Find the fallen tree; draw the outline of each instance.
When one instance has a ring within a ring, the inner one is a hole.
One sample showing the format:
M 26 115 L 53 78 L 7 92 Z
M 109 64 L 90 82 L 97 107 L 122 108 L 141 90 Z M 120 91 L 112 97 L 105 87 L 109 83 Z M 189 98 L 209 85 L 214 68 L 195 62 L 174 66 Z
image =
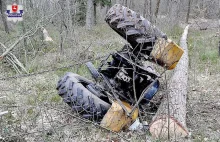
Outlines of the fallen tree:
M 29 73 L 28 72 L 25 68 L 23 64 L 19 61 L 15 55 L 9 51 L 8 50 L 7 54 L 3 55 L 5 56 L 5 60 L 11 65 L 12 65 L 12 66 L 15 70 L 16 72 L 20 74 L 23 73 L 20 71 L 24 71 L 25 73 Z M 3 47 L 3 50 L 7 50 L 7 48 L 4 44 L 0 42 L 0 47 Z M 0 55 L 0 60 L 3 59 L 2 55 L 1 57 Z
M 28 72 L 25 68 L 24 66 L 11 51 L 15 48 L 16 48 L 16 44 L 17 46 L 24 38 L 29 37 L 34 35 L 40 27 L 37 23 L 36 27 L 30 30 L 23 35 L 14 42 L 10 47 L 6 47 L 3 43 L 0 42 L 0 47 L 2 47 L 3 51 L 3 52 L 0 56 L 0 61 L 4 59 L 5 59 L 5 61 L 9 63 L 15 70 L 18 74 L 22 74 L 22 72 L 28 73 Z
M 168 86 L 166 94 L 160 106 L 159 107 L 157 112 L 153 119 L 153 120 L 150 126 L 150 132 L 154 138 L 167 139 L 177 139 L 181 137 L 185 137 L 188 135 L 188 131 L 186 125 L 186 100 L 187 92 L 188 70 L 188 56 L 187 41 L 187 37 L 189 26 L 186 26 L 186 27 L 180 41 L 180 45 L 184 51 L 184 53 L 177 66 L 174 71 L 174 73 L 168 84 Z

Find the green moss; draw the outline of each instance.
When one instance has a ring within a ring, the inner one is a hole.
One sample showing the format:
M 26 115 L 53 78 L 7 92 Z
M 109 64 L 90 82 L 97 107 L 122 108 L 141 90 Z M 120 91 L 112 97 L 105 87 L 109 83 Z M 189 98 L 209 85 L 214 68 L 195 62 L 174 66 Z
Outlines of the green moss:
M 183 30 L 184 29 L 179 26 L 175 26 L 171 29 L 168 28 L 168 29 L 164 31 L 167 35 L 168 37 L 169 38 L 177 43 L 179 43 L 179 41 L 183 31 Z
M 35 100 L 34 96 L 28 96 L 27 100 L 27 104 L 30 105 L 35 105 L 36 104 L 36 100 Z
M 215 63 L 216 65 L 217 62 L 219 57 L 218 56 L 218 52 L 214 50 L 209 50 L 211 51 L 207 51 L 204 53 L 200 54 L 200 59 L 203 61 L 211 61 L 211 63 Z
M 55 72 L 57 74 L 55 75 L 62 76 L 66 73 L 69 72 L 70 72 L 73 70 L 69 68 L 63 68 L 61 69 L 60 69 Z
M 56 103 L 61 101 L 61 97 L 58 95 L 54 95 L 53 97 L 52 95 L 51 102 L 55 102 Z
M 29 115 L 32 115 L 34 112 L 33 108 L 29 108 L 27 111 L 28 116 Z

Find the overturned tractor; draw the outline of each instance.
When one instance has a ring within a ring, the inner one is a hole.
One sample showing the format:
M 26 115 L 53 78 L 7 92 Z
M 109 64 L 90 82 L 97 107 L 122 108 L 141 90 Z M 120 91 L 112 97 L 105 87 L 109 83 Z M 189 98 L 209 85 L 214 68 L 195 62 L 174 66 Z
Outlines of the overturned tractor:
M 91 62 L 87 63 L 86 64 L 95 82 L 89 80 L 83 77 L 73 73 L 68 73 L 59 80 L 57 88 L 59 94 L 68 105 L 75 111 L 79 112 L 85 118 L 92 119 L 98 121 L 102 120 L 101 125 L 107 127 L 111 125 L 106 126 L 109 120 L 112 116 L 106 113 L 114 110 L 122 110 L 125 115 L 120 117 L 125 119 L 130 118 L 128 122 L 134 121 L 138 116 L 138 109 L 145 109 L 141 106 L 148 103 L 153 97 L 159 89 L 159 82 L 160 74 L 156 72 L 152 66 L 147 66 L 143 63 L 147 61 L 153 62 L 169 70 L 175 68 L 184 51 L 169 39 L 168 40 L 166 35 L 158 29 L 147 20 L 135 12 L 126 7 L 116 4 L 107 13 L 105 20 L 111 28 L 126 40 L 128 41 L 129 45 L 124 45 L 120 51 L 111 54 L 103 61 L 102 61 L 100 66 L 96 69 Z M 124 127 L 124 123 L 119 126 Z M 120 129 L 114 130 L 119 131 Z

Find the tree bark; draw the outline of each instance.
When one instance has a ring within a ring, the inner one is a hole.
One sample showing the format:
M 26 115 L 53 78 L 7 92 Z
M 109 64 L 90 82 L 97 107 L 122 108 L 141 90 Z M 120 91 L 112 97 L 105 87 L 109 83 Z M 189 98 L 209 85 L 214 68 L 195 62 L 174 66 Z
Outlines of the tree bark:
M 153 20 L 152 9 L 152 0 L 149 0 L 149 11 L 150 21 L 152 24 Z
M 91 30 L 95 23 L 93 22 L 95 22 L 94 17 L 94 0 L 87 0 L 87 6 L 86 21 L 86 28 L 90 30 Z
M 188 7 L 186 19 L 186 23 L 188 24 L 190 12 L 191 2 L 191 0 L 188 0 Z
M 97 8 L 96 10 L 97 6 L 97 4 L 98 3 L 94 2 L 94 25 L 98 24 L 97 23 Z
M 179 18 L 178 20 L 179 12 L 180 0 L 171 0 L 169 4 L 170 6 L 169 17 L 170 15 L 170 28 L 172 28 L 178 25 L 179 23 Z
M 186 125 L 186 99 L 187 93 L 188 71 L 188 56 L 187 41 L 187 37 L 189 25 L 185 29 L 180 41 L 180 46 L 184 49 L 184 53 L 178 64 L 174 71 L 174 73 L 169 83 L 168 89 L 166 93 L 167 93 L 158 109 L 158 110 L 150 126 L 150 131 L 153 137 L 157 138 L 166 139 L 175 139 L 175 140 L 181 137 L 185 137 L 188 135 L 188 131 Z
M 145 0 L 144 2 L 144 6 L 143 17 L 147 18 L 147 14 L 148 4 L 148 0 Z
M 128 4 L 128 1 L 126 0 L 124 2 L 125 7 L 126 6 L 127 8 Z
M 23 34 L 27 33 L 26 32 L 26 29 L 24 21 L 21 22 Z M 27 47 L 27 40 L 28 39 L 24 38 L 24 47 Z
M 220 56 L 220 40 L 219 42 L 219 58 Z
M 133 9 L 134 10 L 135 5 L 134 0 L 130 0 L 130 3 L 129 8 Z
M 155 18 L 157 18 L 159 11 L 160 4 L 160 0 L 157 0 L 156 9 L 155 14 Z
M 1 16 L 5 30 L 6 33 L 9 34 L 9 30 L 7 22 L 5 13 L 6 11 L 6 5 L 5 0 L 0 0 L 0 8 Z

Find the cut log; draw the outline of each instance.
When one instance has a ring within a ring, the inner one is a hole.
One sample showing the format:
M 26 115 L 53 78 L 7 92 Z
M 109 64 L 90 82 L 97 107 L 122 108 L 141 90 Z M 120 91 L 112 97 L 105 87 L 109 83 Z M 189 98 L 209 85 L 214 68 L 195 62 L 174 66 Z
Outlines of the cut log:
M 186 26 L 186 27 L 180 41 L 180 45 L 184 51 L 184 53 L 178 64 L 174 71 L 174 73 L 168 84 L 168 89 L 160 106 L 159 107 L 157 112 L 153 119 L 153 120 L 150 126 L 150 132 L 154 138 L 165 139 L 179 139 L 179 138 L 188 136 L 188 131 L 186 125 L 186 100 L 187 92 L 188 70 L 188 56 L 187 41 L 187 37 L 189 26 Z

